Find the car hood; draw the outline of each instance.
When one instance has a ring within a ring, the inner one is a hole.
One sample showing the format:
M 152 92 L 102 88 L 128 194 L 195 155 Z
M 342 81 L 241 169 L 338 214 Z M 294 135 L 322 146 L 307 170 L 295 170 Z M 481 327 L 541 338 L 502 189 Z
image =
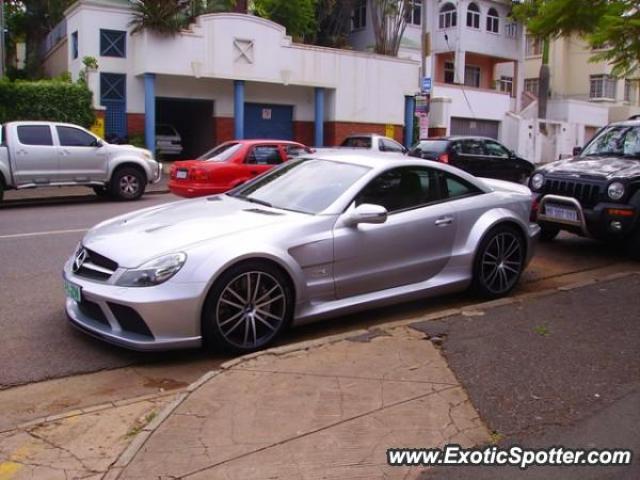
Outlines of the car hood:
M 87 233 L 82 242 L 85 247 L 117 262 L 119 266 L 127 268 L 137 267 L 149 260 L 164 254 L 183 251 L 198 243 L 227 236 L 248 233 L 255 235 L 256 230 L 270 225 L 297 220 L 308 215 L 269 208 L 230 197 L 226 195 L 217 196 L 181 201 L 138 211 L 109 220 L 96 226 Z
M 640 160 L 606 156 L 596 156 L 592 157 L 576 157 L 551 163 L 543 167 L 540 172 L 555 175 L 569 174 L 590 177 L 601 177 L 608 178 L 640 175 Z

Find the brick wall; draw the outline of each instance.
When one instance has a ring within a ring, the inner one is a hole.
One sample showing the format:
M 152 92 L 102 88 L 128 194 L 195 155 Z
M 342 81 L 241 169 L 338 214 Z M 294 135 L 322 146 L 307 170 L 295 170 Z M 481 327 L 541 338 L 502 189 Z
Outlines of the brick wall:
M 293 121 L 293 141 L 299 142 L 308 146 L 313 146 L 315 142 L 314 143 L 315 131 L 315 127 L 314 122 L 302 121 Z
M 136 135 L 144 135 L 145 131 L 145 115 L 140 113 L 127 113 L 127 130 L 129 137 Z
M 334 146 L 338 145 L 348 136 L 352 134 L 373 133 L 382 135 L 386 135 L 386 128 L 384 124 L 357 123 L 347 122 L 325 122 L 324 129 L 324 136 L 325 146 Z M 403 126 L 395 125 L 393 138 L 398 142 L 403 143 Z
M 234 139 L 235 137 L 234 119 L 230 117 L 213 117 L 213 136 L 215 145 Z

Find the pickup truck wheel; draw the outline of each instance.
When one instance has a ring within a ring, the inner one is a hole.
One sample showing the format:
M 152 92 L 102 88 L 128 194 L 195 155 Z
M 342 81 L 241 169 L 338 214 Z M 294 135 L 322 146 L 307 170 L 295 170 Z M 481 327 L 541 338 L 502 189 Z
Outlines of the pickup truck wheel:
M 5 189 L 3 180 L 0 177 L 0 203 L 3 200 L 4 190 Z
M 116 171 L 113 176 L 110 183 L 111 187 L 111 192 L 114 197 L 121 200 L 136 200 L 141 197 L 145 190 L 145 185 L 146 181 L 143 174 L 137 169 L 129 167 L 124 167 Z

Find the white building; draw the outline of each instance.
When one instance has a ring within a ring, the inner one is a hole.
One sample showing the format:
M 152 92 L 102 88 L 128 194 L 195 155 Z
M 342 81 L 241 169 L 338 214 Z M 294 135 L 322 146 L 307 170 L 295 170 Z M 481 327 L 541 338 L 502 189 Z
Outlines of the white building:
M 391 134 L 399 140 L 403 140 L 403 125 L 408 122 L 407 135 L 411 135 L 412 123 L 406 108 L 415 94 L 420 65 L 414 60 L 385 57 L 362 52 L 324 48 L 293 43 L 281 25 L 250 15 L 231 13 L 203 15 L 189 29 L 171 37 L 162 37 L 150 31 L 131 34 L 132 11 L 127 0 L 79 0 L 66 11 L 63 26 L 59 28 L 56 39 L 50 39 L 45 65 L 46 71 L 53 75 L 70 70 L 73 79 L 78 79 L 84 56 L 96 57 L 100 68 L 88 76 L 97 111 L 104 108 L 106 133 L 131 136 L 145 133 L 148 147 L 154 147 L 155 123 L 172 123 L 182 135 L 187 157 L 197 155 L 212 145 L 234 138 L 290 138 L 312 145 L 332 145 L 340 142 L 347 134 L 355 132 L 374 132 Z
M 499 139 L 511 147 L 517 147 L 517 142 L 507 135 L 503 125 L 509 114 L 519 111 L 519 101 L 523 86 L 524 35 L 522 26 L 515 23 L 508 18 L 511 6 L 511 0 L 412 0 L 408 23 L 401 45 L 399 57 L 421 61 L 423 30 L 427 37 L 425 44 L 430 47 L 426 61 L 425 75 L 433 80 L 432 102 L 430 120 L 430 135 L 469 134 L 484 135 Z M 354 12 L 352 33 L 350 39 L 356 49 L 372 50 L 375 43 L 371 14 L 372 0 L 362 0 Z

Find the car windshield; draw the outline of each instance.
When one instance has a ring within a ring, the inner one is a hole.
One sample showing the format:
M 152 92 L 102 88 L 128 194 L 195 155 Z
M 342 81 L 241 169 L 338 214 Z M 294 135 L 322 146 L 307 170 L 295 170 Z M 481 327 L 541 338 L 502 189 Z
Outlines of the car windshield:
M 198 160 L 202 160 L 216 162 L 223 162 L 229 159 L 233 155 L 241 148 L 241 144 L 237 143 L 224 143 L 212 149 L 199 157 L 198 156 Z
M 228 194 L 232 196 L 244 199 L 248 201 L 273 207 L 305 213 L 316 214 L 324 210 L 334 202 L 360 178 L 368 171 L 368 167 L 339 162 L 309 158 L 304 158 L 289 162 L 254 181 Z
M 640 159 L 640 126 L 613 126 L 604 129 L 599 133 L 595 139 L 590 142 L 581 155 L 582 156 L 604 156 L 609 155 L 626 157 Z
M 342 147 L 359 148 L 371 148 L 372 142 L 370 137 L 362 136 L 356 137 L 349 137 L 344 140 L 341 144 Z

